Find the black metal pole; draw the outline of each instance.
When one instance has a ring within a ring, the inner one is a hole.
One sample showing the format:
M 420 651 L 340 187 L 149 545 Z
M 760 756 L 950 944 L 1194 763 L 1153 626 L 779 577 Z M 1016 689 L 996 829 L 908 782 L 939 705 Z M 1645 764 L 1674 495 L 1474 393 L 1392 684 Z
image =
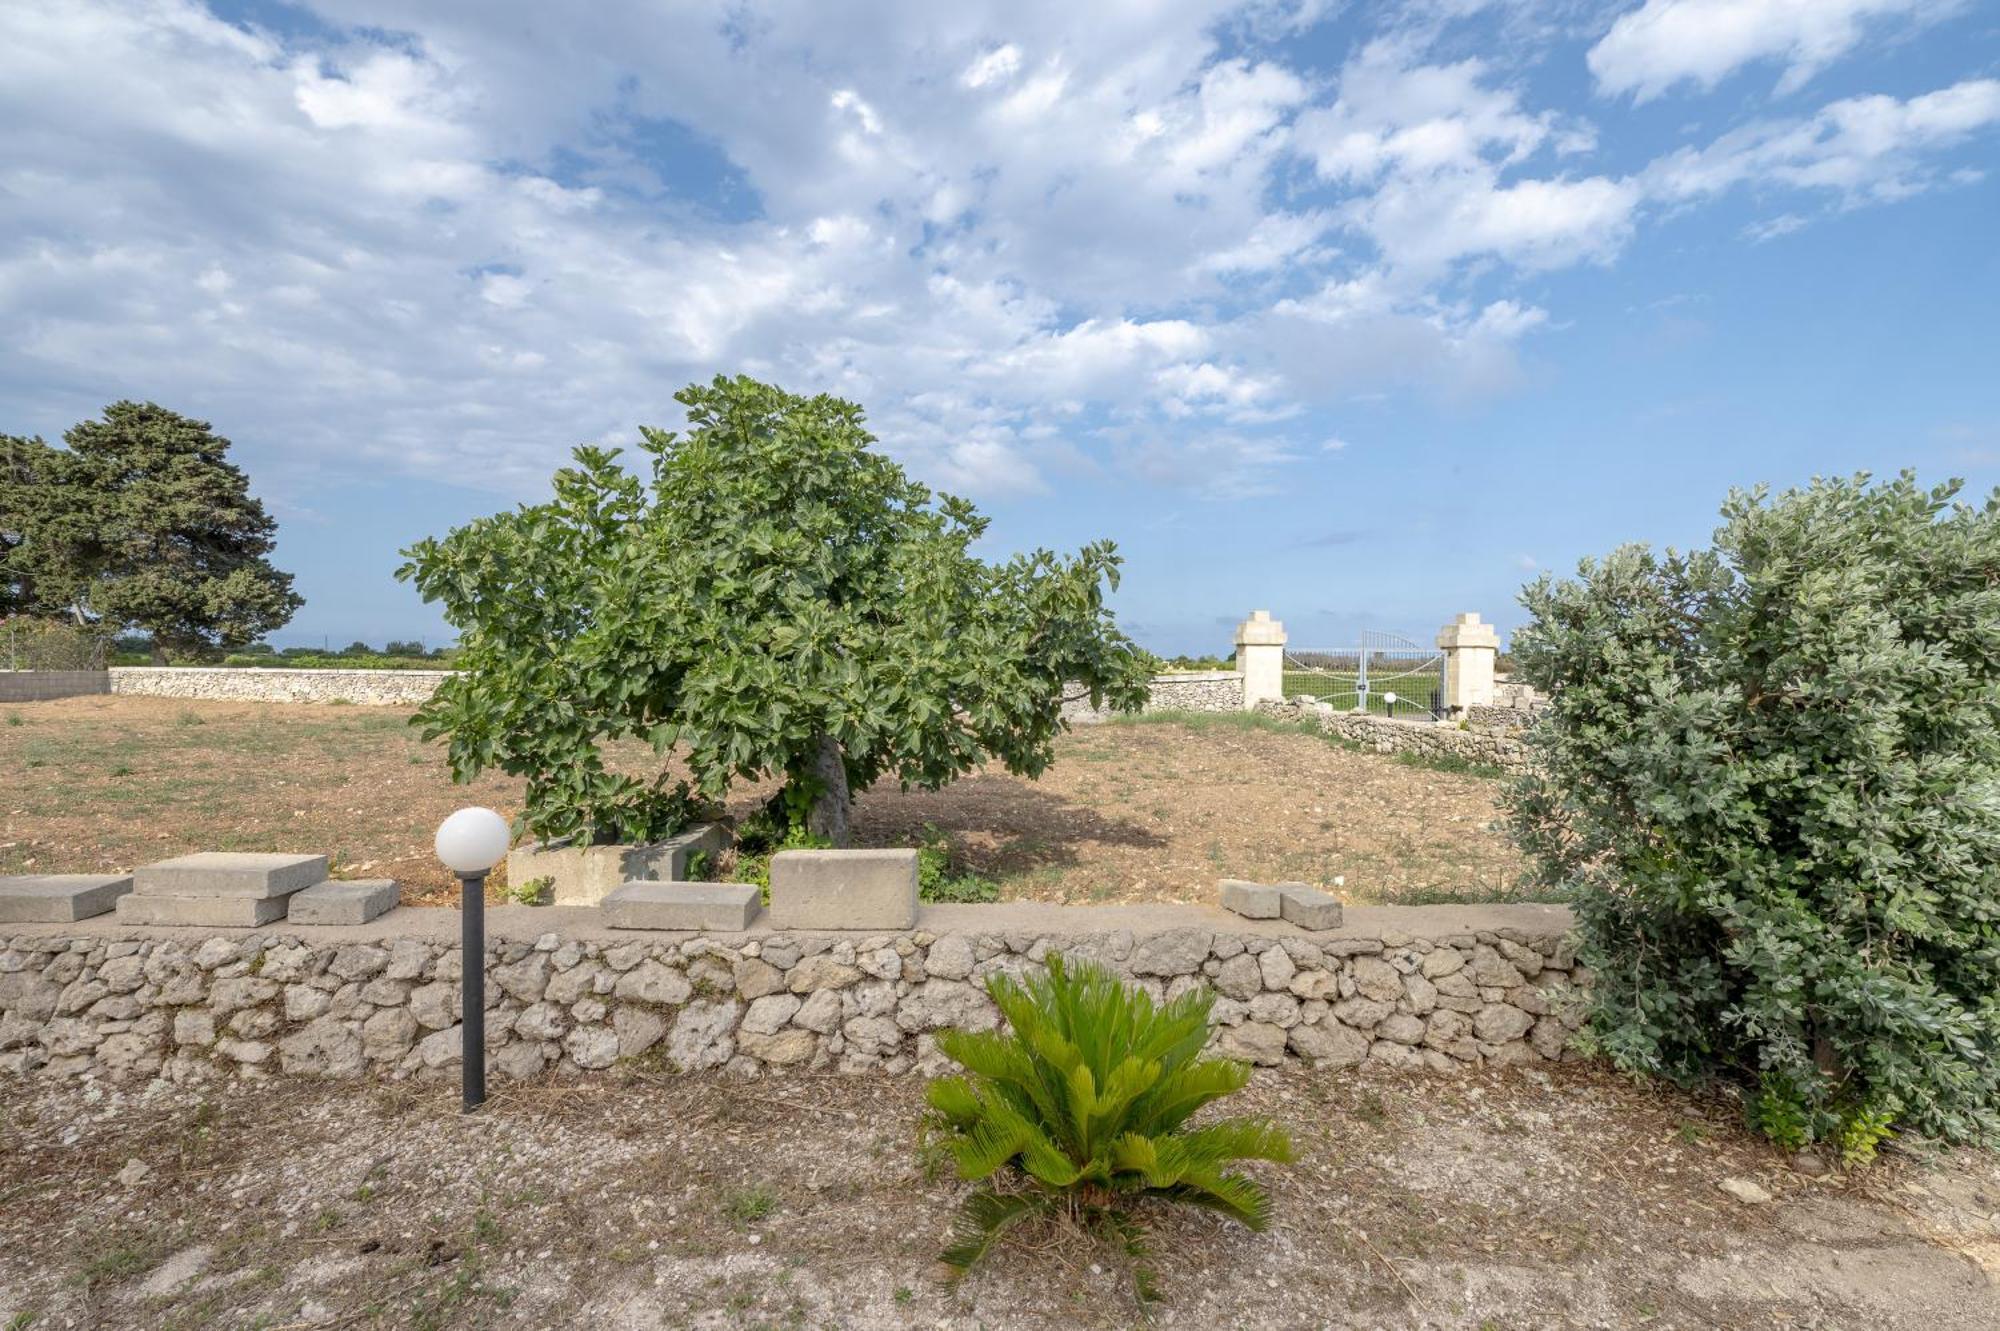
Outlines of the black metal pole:
M 483 1104 L 485 1097 L 484 1012 L 484 964 L 485 960 L 484 895 L 485 873 L 461 876 L 461 908 L 462 1082 L 463 1112 L 470 1112 Z

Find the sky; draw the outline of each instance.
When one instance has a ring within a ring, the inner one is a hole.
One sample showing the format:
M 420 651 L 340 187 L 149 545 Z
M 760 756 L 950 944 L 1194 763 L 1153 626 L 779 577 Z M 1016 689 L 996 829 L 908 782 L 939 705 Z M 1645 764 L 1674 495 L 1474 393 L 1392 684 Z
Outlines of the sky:
M 1266 607 L 1301 648 L 1349 645 L 1363 628 L 1429 638 L 1461 610 L 1515 627 L 1522 581 L 1627 543 L 1702 544 L 1729 488 L 1865 470 L 2000 485 L 2000 5 L 1987 0 L 1430 0 L 1389 6 L 1332 0 L 832 3 L 20 0 L 0 6 L 0 431 L 51 438 L 117 398 L 148 399 L 214 423 L 281 526 L 276 556 L 307 601 L 279 645 L 452 635 L 393 573 L 405 544 L 545 493 L 571 448 L 681 424 L 673 391 L 731 372 L 861 402 L 881 446 L 926 483 L 973 499 L 993 519 L 985 554 L 1115 539 L 1128 561 L 1114 604 L 1128 633 L 1160 653 L 1227 653 L 1234 622 Z

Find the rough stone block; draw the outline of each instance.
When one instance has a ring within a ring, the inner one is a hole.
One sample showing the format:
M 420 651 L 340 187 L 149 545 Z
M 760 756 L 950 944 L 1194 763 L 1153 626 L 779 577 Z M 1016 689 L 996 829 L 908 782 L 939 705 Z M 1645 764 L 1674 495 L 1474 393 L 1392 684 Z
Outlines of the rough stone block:
M 606 924 L 611 928 L 735 932 L 746 930 L 760 909 L 760 891 L 755 885 L 639 881 L 624 883 L 600 902 Z
M 257 927 L 285 918 L 287 897 L 213 896 L 143 896 L 135 891 L 117 898 L 116 917 L 122 923 L 138 925 L 206 927 Z
M 915 925 L 917 908 L 918 853 L 915 849 L 871 849 L 867 850 L 803 850 L 779 852 L 772 857 L 770 868 L 770 914 L 773 927 L 784 929 L 906 929 Z
M 1287 883 L 1278 885 L 1281 902 L 1281 916 L 1285 920 L 1307 930 L 1328 930 L 1340 927 L 1343 919 L 1343 910 L 1339 900 L 1302 883 Z
M 1281 893 L 1277 887 L 1247 881 L 1226 879 L 1219 882 L 1220 902 L 1223 908 L 1246 918 L 1261 919 L 1279 918 L 1281 913 Z
M 109 912 L 118 898 L 132 890 L 132 877 L 124 875 L 57 874 L 0 878 L 0 923 L 74 922 Z
M 292 923 L 306 925 L 357 925 L 369 922 L 396 906 L 401 898 L 398 882 L 387 879 L 325 881 L 289 897 L 289 907 L 286 918 Z
M 728 833 L 718 824 L 705 824 L 675 837 L 648 844 L 575 845 L 567 842 L 529 842 L 509 853 L 507 860 L 507 883 L 516 887 L 541 879 L 551 879 L 550 902 L 556 905 L 597 905 L 624 884 L 635 881 L 684 881 L 689 857 L 697 852 L 717 853 L 729 844 Z
M 326 880 L 328 864 L 326 856 L 271 853 L 203 852 L 184 856 L 139 868 L 134 875 L 134 896 L 164 898 L 191 898 L 278 899 Z M 283 916 L 284 908 L 280 900 L 275 918 Z

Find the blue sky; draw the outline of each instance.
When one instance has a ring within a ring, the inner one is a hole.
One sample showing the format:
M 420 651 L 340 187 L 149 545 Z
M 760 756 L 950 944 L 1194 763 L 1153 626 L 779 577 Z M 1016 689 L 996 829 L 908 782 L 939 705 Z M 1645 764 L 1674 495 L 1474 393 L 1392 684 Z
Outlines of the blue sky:
M 1364 626 L 1428 635 L 1467 608 L 1511 627 L 1521 580 L 1626 542 L 1698 543 L 1728 488 L 1866 469 L 1999 484 L 2000 7 L 1963 0 L 1446 0 L 1397 6 L 1278 0 L 1132 3 L 627 4 L 79 1 L 0 6 L 0 430 L 51 437 L 116 397 L 150 398 L 215 423 L 282 524 L 279 553 L 308 602 L 281 644 L 448 634 L 392 573 L 403 544 L 540 493 L 570 447 L 679 423 L 671 394 L 688 381 L 738 371 L 863 402 L 883 445 L 926 482 L 973 497 L 993 518 L 991 553 L 1113 537 L 1128 557 L 1120 619 L 1156 651 L 1227 651 L 1230 624 L 1260 606 L 1288 622 L 1295 645 L 1342 645 Z

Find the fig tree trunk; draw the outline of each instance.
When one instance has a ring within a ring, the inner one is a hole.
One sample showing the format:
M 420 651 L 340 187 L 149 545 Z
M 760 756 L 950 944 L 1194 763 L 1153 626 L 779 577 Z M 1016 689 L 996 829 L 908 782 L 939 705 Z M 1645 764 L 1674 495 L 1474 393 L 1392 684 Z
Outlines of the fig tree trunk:
M 812 835 L 826 839 L 837 847 L 845 847 L 850 840 L 849 817 L 851 798 L 843 753 L 837 740 L 826 734 L 820 734 L 808 773 L 814 782 L 814 798 L 807 814 L 807 831 Z

